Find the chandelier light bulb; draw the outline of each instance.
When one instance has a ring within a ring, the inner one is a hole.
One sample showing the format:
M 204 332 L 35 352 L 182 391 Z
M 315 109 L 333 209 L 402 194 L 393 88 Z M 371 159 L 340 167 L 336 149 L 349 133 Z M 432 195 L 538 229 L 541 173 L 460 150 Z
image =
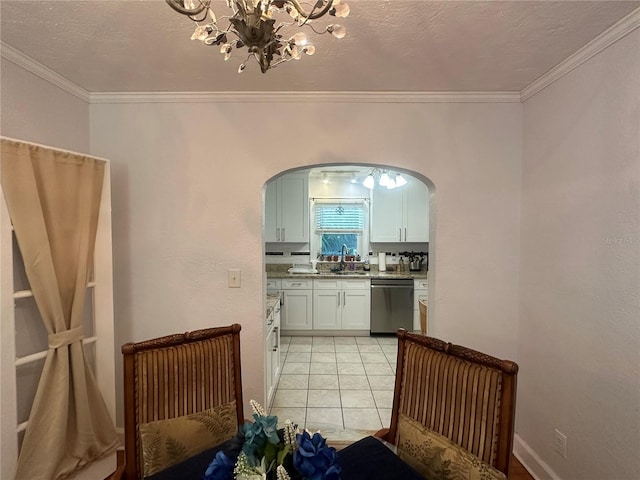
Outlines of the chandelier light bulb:
M 307 44 L 307 37 L 305 33 L 301 32 L 297 32 L 297 33 L 293 35 L 290 39 L 290 41 L 294 42 L 297 46 L 303 46 Z
M 406 185 L 407 183 L 406 179 L 400 174 L 397 174 L 395 178 L 395 182 L 396 186 L 400 187 Z
M 390 177 L 387 183 L 386 188 L 389 189 L 393 189 L 397 186 L 395 181 L 393 177 Z
M 232 47 L 230 44 L 225 44 L 221 47 L 220 51 L 223 55 L 224 53 L 224 60 L 227 61 L 231 57 Z
M 328 32 L 338 39 L 343 39 L 346 34 L 346 29 L 345 27 L 341 25 L 336 24 L 334 25 L 329 25 L 327 28 L 327 32 Z
M 298 21 L 301 16 L 296 9 L 288 5 L 287 7 L 289 15 L 290 15 L 293 20 Z
M 316 50 L 315 46 L 311 45 L 305 45 L 302 50 L 303 52 L 304 53 L 310 56 L 314 54 Z
M 337 17 L 344 18 L 348 16 L 350 12 L 350 8 L 348 4 L 344 4 L 336 5 L 334 1 L 333 14 Z
M 207 30 L 206 26 L 197 26 L 194 32 L 191 37 L 191 40 L 196 40 L 203 41 L 208 37 L 209 33 Z
M 389 174 L 388 176 L 387 172 L 383 172 L 379 180 L 379 185 L 385 187 L 389 184 L 389 179 L 390 181 Z
M 369 174 L 365 179 L 363 182 L 363 186 L 369 189 L 373 189 L 375 185 L 375 181 L 373 175 L 371 174 Z

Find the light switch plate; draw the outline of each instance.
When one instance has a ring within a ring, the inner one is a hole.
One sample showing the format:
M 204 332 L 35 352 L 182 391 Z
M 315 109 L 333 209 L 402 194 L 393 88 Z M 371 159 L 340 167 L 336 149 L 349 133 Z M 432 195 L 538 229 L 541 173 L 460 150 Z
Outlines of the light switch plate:
M 229 269 L 228 272 L 228 287 L 231 288 L 240 288 L 241 286 L 241 273 L 240 269 Z

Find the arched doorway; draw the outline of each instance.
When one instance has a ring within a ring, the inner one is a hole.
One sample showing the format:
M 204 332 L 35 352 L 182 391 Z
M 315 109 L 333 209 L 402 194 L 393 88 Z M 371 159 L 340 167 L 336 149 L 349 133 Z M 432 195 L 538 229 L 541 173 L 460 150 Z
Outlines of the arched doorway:
M 356 320 L 362 312 L 371 316 L 371 279 L 379 274 L 381 268 L 379 252 L 384 254 L 385 276 L 409 277 L 413 290 L 410 330 L 420 330 L 419 298 L 426 300 L 429 279 L 433 270 L 434 232 L 433 198 L 435 191 L 432 181 L 420 174 L 386 165 L 323 165 L 283 172 L 267 183 L 265 198 L 265 244 L 264 257 L 268 291 L 278 292 L 284 299 L 281 309 L 279 351 L 276 359 L 268 358 L 266 362 L 267 405 L 272 413 L 310 428 L 324 430 L 333 439 L 366 434 L 388 425 L 395 381 L 396 342 L 394 334 L 371 334 L 370 324 L 364 325 Z M 406 184 L 391 188 L 379 184 L 383 174 L 404 177 Z M 362 184 L 371 173 L 374 177 L 373 189 Z M 307 267 L 309 274 L 295 275 L 288 272 Z M 265 356 L 273 356 L 273 346 L 268 341 Z

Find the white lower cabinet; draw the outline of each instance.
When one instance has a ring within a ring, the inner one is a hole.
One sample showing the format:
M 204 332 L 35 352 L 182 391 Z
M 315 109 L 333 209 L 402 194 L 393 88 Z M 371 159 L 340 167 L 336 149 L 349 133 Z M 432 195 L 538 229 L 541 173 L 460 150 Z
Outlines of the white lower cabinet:
M 313 330 L 370 330 L 370 281 L 362 279 L 318 279 L 313 281 Z
M 280 343 L 280 306 L 278 303 L 267 320 L 267 335 L 265 343 L 265 384 L 267 407 L 270 407 L 273 400 L 280 376 L 281 372 Z
M 282 279 L 283 305 L 281 319 L 281 326 L 282 330 L 312 330 L 313 279 L 303 279 L 299 280 L 291 279 Z
M 414 304 L 413 308 L 414 312 L 414 331 L 420 331 L 421 327 L 420 319 L 419 302 L 420 300 L 427 301 L 429 296 L 427 295 L 428 289 L 428 283 L 427 279 L 414 279 Z

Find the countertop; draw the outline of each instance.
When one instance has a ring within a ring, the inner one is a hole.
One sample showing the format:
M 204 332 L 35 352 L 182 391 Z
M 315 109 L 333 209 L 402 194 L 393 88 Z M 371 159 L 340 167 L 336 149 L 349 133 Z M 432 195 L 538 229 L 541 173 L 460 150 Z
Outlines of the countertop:
M 267 277 L 276 279 L 280 278 L 296 278 L 315 279 L 338 278 L 396 278 L 400 279 L 404 278 L 423 279 L 427 278 L 427 271 L 419 271 L 413 272 L 407 271 L 403 272 L 391 271 L 381 272 L 372 270 L 368 272 L 361 271 L 353 271 L 345 270 L 340 273 L 328 272 L 321 272 L 313 274 L 297 273 L 294 274 L 280 271 L 267 272 Z
M 268 318 L 271 313 L 275 307 L 275 306 L 279 304 L 280 300 L 280 293 L 273 293 L 269 292 L 267 295 L 266 302 L 266 318 Z

